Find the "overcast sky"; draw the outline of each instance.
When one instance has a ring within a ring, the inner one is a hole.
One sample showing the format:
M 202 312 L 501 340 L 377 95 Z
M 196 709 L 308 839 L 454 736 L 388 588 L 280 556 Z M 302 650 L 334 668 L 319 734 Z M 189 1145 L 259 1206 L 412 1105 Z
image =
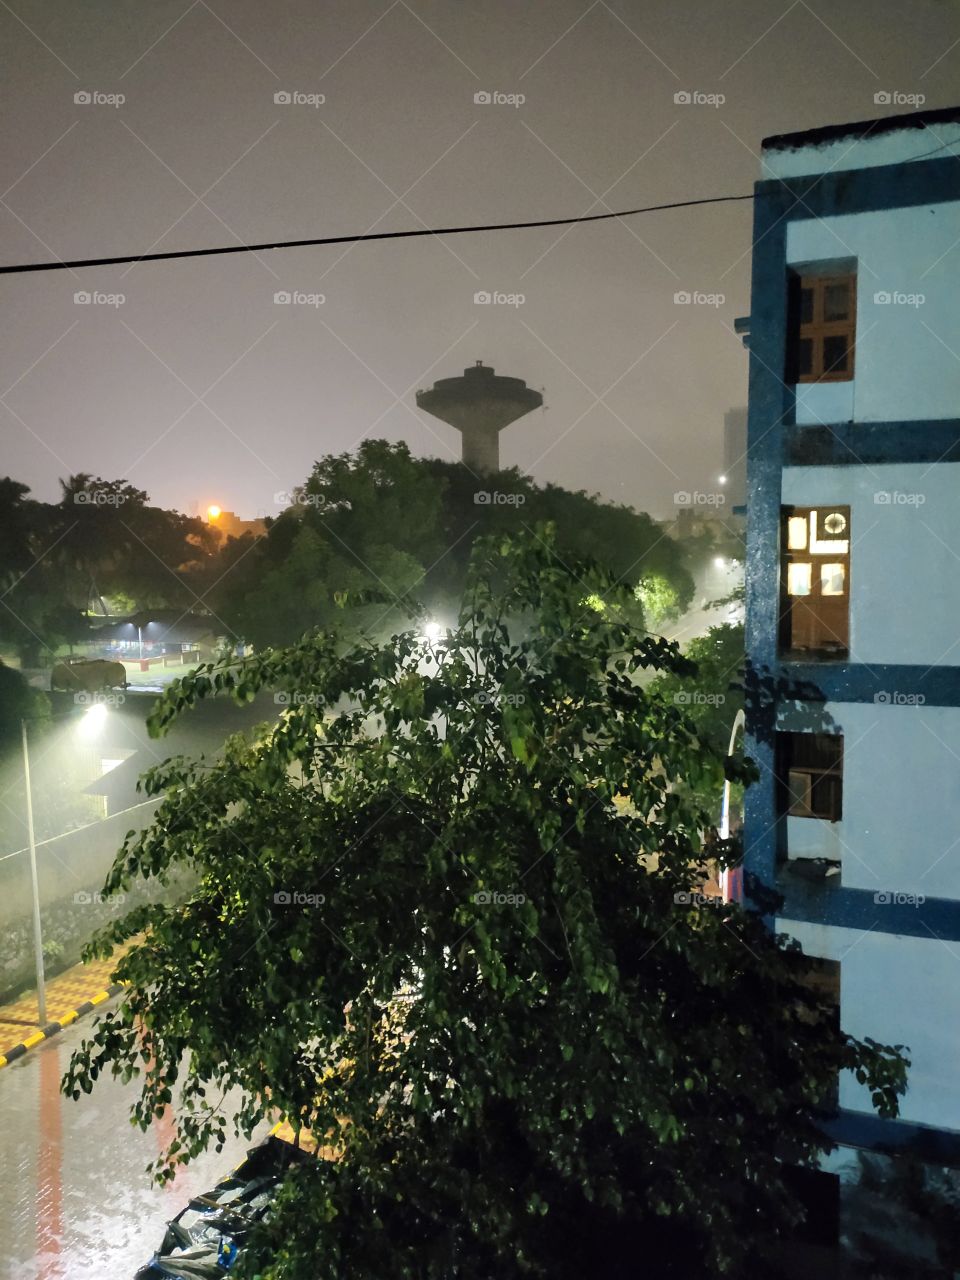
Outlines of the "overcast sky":
M 923 95 L 928 109 L 956 104 L 960 92 L 960 4 L 952 0 L 816 0 L 555 0 L 325 0 L 83 0 L 2 0 L 3 117 L 0 229 L 3 262 L 34 261 L 438 225 L 556 217 L 752 190 L 763 136 L 912 109 L 874 105 L 877 92 Z M 406 440 L 414 453 L 459 457 L 458 433 L 416 411 L 413 392 L 480 359 L 545 391 L 545 406 L 502 434 L 502 463 L 665 515 L 676 490 L 712 488 L 722 460 L 722 412 L 746 400 L 746 356 L 732 322 L 749 310 L 750 203 L 674 211 L 583 227 L 396 242 L 0 279 L 0 466 L 47 500 L 57 497 L 57 478 L 78 471 L 130 479 L 161 504 L 191 512 L 214 501 L 247 517 L 275 513 L 274 494 L 302 481 L 319 455 L 352 449 L 366 436 Z M 675 305 L 677 291 L 722 295 L 717 305 Z M 324 296 L 321 305 L 274 303 L 280 291 Z M 520 305 L 474 303 L 477 291 L 523 296 Z M 125 297 L 123 303 L 76 304 L 76 291 Z M 525 97 L 523 104 L 474 102 L 477 92 Z M 275 94 L 325 96 L 323 104 L 275 102 Z M 719 105 L 674 102 L 680 92 L 724 99 Z M 76 93 L 126 100 L 74 102 Z

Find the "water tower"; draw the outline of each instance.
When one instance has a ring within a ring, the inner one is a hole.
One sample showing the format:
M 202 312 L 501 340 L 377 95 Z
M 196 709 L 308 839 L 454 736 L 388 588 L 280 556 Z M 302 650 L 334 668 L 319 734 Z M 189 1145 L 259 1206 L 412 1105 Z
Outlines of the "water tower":
M 491 473 L 499 470 L 499 433 L 507 426 L 543 403 L 542 394 L 530 388 L 520 379 L 495 375 L 494 369 L 477 361 L 475 366 L 465 369 L 462 376 L 437 381 L 432 389 L 415 393 L 417 406 L 460 431 L 462 436 L 462 462 L 474 472 Z

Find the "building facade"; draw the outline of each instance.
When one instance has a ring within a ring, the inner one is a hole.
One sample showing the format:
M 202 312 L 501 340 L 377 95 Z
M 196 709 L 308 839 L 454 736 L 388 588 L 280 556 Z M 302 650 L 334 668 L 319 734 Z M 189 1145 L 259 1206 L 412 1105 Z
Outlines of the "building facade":
M 796 938 L 829 976 L 845 1032 L 907 1047 L 912 1064 L 899 1120 L 879 1120 L 866 1090 L 850 1074 L 841 1079 L 831 1133 L 842 1145 L 826 1165 L 850 1188 L 872 1161 L 916 1162 L 921 1180 L 960 1166 L 960 1094 L 954 1085 L 960 1052 L 960 149 L 960 107 L 767 138 L 756 192 L 750 332 L 747 531 L 747 749 L 761 772 L 746 798 L 744 876 L 776 889 L 784 904 L 770 924 Z M 939 1274 L 940 1246 L 906 1215 L 918 1275 Z

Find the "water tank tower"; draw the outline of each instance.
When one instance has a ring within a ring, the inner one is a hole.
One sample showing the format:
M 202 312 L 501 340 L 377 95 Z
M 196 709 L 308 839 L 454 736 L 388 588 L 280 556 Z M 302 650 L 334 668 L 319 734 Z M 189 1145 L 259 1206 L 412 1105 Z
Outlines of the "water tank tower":
M 465 369 L 462 376 L 438 380 L 431 390 L 416 392 L 417 407 L 461 431 L 462 438 L 462 462 L 474 472 L 492 473 L 499 470 L 499 433 L 507 426 L 543 403 L 542 394 L 530 388 L 520 379 L 495 375 L 494 369 L 477 361 L 475 366 Z

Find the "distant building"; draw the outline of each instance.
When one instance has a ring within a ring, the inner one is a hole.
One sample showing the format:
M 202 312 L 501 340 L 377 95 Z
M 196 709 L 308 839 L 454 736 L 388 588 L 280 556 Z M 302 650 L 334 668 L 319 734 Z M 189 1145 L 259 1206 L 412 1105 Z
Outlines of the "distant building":
M 728 513 L 745 505 L 747 488 L 747 425 L 748 415 L 747 408 L 732 408 L 724 414 L 723 439 L 723 460 L 724 488 L 727 501 L 726 506 Z
M 207 508 L 207 517 L 209 525 L 220 534 L 221 541 L 225 541 L 228 537 L 239 538 L 248 533 L 255 537 L 261 537 L 266 534 L 267 528 L 263 519 L 245 520 L 240 519 L 235 512 L 223 510 L 215 506 Z
M 745 876 L 776 889 L 785 902 L 771 925 L 796 938 L 815 961 L 816 982 L 832 991 L 845 1032 L 908 1047 L 912 1065 L 899 1120 L 878 1119 L 866 1088 L 844 1072 L 828 1130 L 842 1145 L 824 1166 L 838 1177 L 844 1238 L 882 1229 L 895 1253 L 909 1235 L 910 1276 L 952 1274 L 960 1265 L 957 1254 L 943 1271 L 919 1266 L 941 1242 L 931 1240 L 934 1195 L 960 1196 L 960 1098 L 955 1087 L 960 1035 L 960 387 L 960 107 L 767 138 L 755 201 L 748 441 L 747 574 L 748 753 L 759 763 L 760 780 L 746 791 Z M 891 1188 L 910 1177 L 930 1210 L 926 1223 Z M 882 1176 L 887 1199 L 874 1190 Z

